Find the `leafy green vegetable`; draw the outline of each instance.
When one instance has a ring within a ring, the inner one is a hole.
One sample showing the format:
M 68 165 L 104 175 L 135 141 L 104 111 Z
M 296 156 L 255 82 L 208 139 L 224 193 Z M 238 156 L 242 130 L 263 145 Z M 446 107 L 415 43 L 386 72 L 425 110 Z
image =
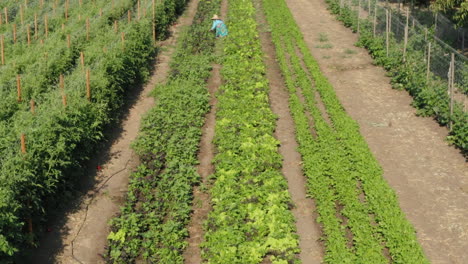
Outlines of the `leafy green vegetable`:
M 215 180 L 211 193 L 213 209 L 205 224 L 205 241 L 202 245 L 202 256 L 209 263 L 261 263 L 265 258 L 274 263 L 299 263 L 297 255 L 299 250 L 293 215 L 290 211 L 291 198 L 287 190 L 287 182 L 280 172 L 281 160 L 277 147 L 279 143 L 273 136 L 275 125 L 275 117 L 270 109 L 268 95 L 269 86 L 265 76 L 265 67 L 257 30 L 257 24 L 254 18 L 255 10 L 251 1 L 231 0 L 229 4 L 229 16 L 227 22 L 230 32 L 225 42 L 222 75 L 224 82 L 218 94 L 218 109 L 216 114 L 215 143 L 217 154 L 214 161 L 216 172 L 213 176 Z
M 133 147 L 140 156 L 142 164 L 136 173 L 131 176 L 127 201 L 119 216 L 110 221 L 112 231 L 108 236 L 109 248 L 107 256 L 109 263 L 133 263 L 141 258 L 150 263 L 184 263 L 182 253 L 186 246 L 188 233 L 186 226 L 189 221 L 193 196 L 192 191 L 193 185 L 199 183 L 199 176 L 196 171 L 198 146 L 201 138 L 201 128 L 204 122 L 204 118 L 209 109 L 206 81 L 209 77 L 213 58 L 214 36 L 208 32 L 212 12 L 220 6 L 220 0 L 211 1 L 201 0 L 193 23 L 181 37 L 176 52 L 171 61 L 171 74 L 167 83 L 156 88 L 154 94 L 158 103 L 143 120 L 140 134 Z
M 296 135 L 303 160 L 304 172 L 308 179 L 308 192 L 315 199 L 319 216 L 318 220 L 323 226 L 324 241 L 326 246 L 325 263 L 428 263 L 416 238 L 414 229 L 406 219 L 398 204 L 396 196 L 382 176 L 382 170 L 370 151 L 364 139 L 360 134 L 358 124 L 346 113 L 338 99 L 332 86 L 320 70 L 318 64 L 311 54 L 284 0 L 262 0 L 267 19 L 272 31 L 272 38 L 276 48 L 277 57 L 290 95 L 290 107 L 296 126 Z M 390 252 L 389 258 L 384 253 L 385 248 Z

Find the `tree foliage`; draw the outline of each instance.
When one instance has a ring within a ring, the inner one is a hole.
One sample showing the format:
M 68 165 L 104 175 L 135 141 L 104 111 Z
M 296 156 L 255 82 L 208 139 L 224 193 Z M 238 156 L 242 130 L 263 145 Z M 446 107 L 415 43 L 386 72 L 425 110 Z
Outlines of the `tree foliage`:
M 468 1 L 464 0 L 435 0 L 431 3 L 431 7 L 433 10 L 443 12 L 451 15 L 455 22 L 460 26 L 467 26 L 468 24 Z

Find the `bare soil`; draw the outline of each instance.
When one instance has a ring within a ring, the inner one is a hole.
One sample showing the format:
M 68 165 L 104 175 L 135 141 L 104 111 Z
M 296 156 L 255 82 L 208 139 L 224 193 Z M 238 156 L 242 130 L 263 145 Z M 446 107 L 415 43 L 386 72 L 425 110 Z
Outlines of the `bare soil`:
M 262 49 L 265 54 L 264 61 L 267 67 L 266 77 L 268 78 L 270 86 L 270 91 L 269 96 L 271 108 L 277 118 L 275 137 L 280 141 L 279 152 L 283 157 L 282 168 L 281 170 L 288 182 L 288 189 L 295 207 L 291 209 L 296 221 L 297 233 L 299 236 L 299 245 L 301 250 L 300 257 L 302 263 L 322 263 L 324 247 L 319 241 L 321 235 L 319 226 L 316 221 L 317 215 L 315 211 L 315 206 L 314 201 L 306 196 L 306 179 L 302 172 L 302 161 L 300 153 L 297 151 L 298 145 L 295 136 L 295 126 L 289 108 L 289 95 L 285 86 L 279 65 L 276 61 L 275 48 L 272 42 L 270 34 L 265 26 L 267 25 L 261 6 L 260 1 L 255 1 L 257 12 L 257 21 L 259 25 L 259 31 Z
M 188 246 L 184 253 L 184 259 L 186 264 L 197 264 L 202 263 L 201 251 L 200 246 L 203 240 L 203 224 L 212 208 L 211 203 L 211 198 L 208 190 L 211 186 L 209 177 L 215 170 L 212 161 L 215 155 L 215 148 L 213 142 L 215 134 L 215 122 L 217 105 L 218 101 L 216 95 L 218 88 L 222 85 L 222 81 L 220 73 L 221 65 L 214 63 L 210 78 L 207 83 L 208 90 L 210 94 L 210 105 L 211 109 L 205 118 L 205 123 L 202 129 L 202 135 L 198 157 L 200 163 L 197 170 L 202 180 L 200 186 L 195 186 L 193 190 L 194 198 L 192 208 L 191 221 L 188 226 L 189 233 Z M 227 0 L 221 1 L 221 8 L 220 15 L 224 21 L 227 16 L 228 4 Z
M 210 102 L 211 110 L 206 116 L 206 120 L 204 125 L 202 128 L 202 138 L 200 144 L 200 149 L 198 155 L 200 163 L 197 170 L 203 180 L 200 186 L 195 186 L 193 192 L 194 197 L 191 218 L 188 228 L 189 232 L 189 237 L 187 241 L 189 244 L 184 254 L 185 263 L 190 264 L 202 263 L 200 245 L 203 240 L 203 224 L 212 208 L 210 203 L 211 199 L 207 190 L 210 186 L 209 180 L 209 176 L 214 173 L 214 167 L 212 163 L 214 156 L 214 146 L 212 142 L 215 134 L 215 121 L 217 98 L 216 100 L 215 94 L 221 84 L 220 69 L 221 68 L 219 64 L 215 64 L 213 67 L 212 74 L 208 82 L 208 87 L 211 97 Z
M 18 263 L 104 263 L 102 256 L 105 252 L 109 230 L 108 221 L 119 212 L 121 204 L 123 204 L 128 185 L 128 178 L 131 173 L 139 164 L 138 157 L 130 147 L 131 142 L 137 137 L 142 115 L 154 106 L 154 98 L 147 95 L 157 83 L 164 83 L 169 71 L 169 61 L 182 26 L 188 25 L 192 22 L 199 0 L 191 0 L 185 12 L 179 19 L 177 23 L 171 27 L 172 36 L 159 44 L 163 50 L 154 62 L 154 70 L 148 83 L 144 85 L 143 89 L 136 89 L 135 93 L 131 95 L 130 103 L 126 114 L 120 125 L 110 131 L 112 141 L 90 162 L 90 180 L 94 183 L 84 190 L 83 198 L 74 208 L 64 213 L 63 219 L 57 219 L 51 226 L 49 230 L 40 241 L 40 246 L 26 258 Z M 98 165 L 101 169 L 95 172 Z
M 375 65 L 365 49 L 355 47 L 357 36 L 335 19 L 327 10 L 327 6 L 324 0 L 286 0 L 289 7 L 304 36 L 305 40 L 324 73 L 334 86 L 338 96 L 347 111 L 360 125 L 362 134 L 384 170 L 384 177 L 396 192 L 402 209 L 416 229 L 418 239 L 430 261 L 434 263 L 448 263 L 452 264 L 465 263 L 468 256 L 468 171 L 468 165 L 458 150 L 448 145 L 445 139 L 448 133 L 447 129 L 438 125 L 433 119 L 417 117 L 415 109 L 410 106 L 412 99 L 407 92 L 392 89 L 385 70 Z M 328 40 L 319 42 L 320 34 L 325 34 Z

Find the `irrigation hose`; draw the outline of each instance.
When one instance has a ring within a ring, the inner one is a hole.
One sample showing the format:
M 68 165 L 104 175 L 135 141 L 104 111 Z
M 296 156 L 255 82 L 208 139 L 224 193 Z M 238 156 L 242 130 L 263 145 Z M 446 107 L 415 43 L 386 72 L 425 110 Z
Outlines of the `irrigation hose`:
M 79 227 L 78 231 L 74 237 L 71 242 L 71 254 L 72 258 L 78 263 L 83 264 L 85 264 L 77 258 L 74 253 L 74 244 L 82 229 L 87 219 L 90 204 L 94 201 L 97 195 L 100 191 L 107 183 L 108 181 L 118 174 L 119 174 L 124 171 L 128 168 L 128 165 L 133 158 L 134 157 L 130 157 L 126 162 L 124 167 L 118 171 L 115 172 L 107 178 L 106 179 L 96 190 L 86 205 L 85 212 L 85 216 Z

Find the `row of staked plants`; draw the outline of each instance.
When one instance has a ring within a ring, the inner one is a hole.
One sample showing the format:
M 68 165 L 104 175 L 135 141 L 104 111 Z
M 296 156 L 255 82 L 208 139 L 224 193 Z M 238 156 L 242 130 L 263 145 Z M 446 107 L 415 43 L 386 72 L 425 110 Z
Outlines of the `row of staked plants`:
M 121 31 L 124 31 L 127 25 L 126 16 L 128 10 L 132 10 L 137 0 L 123 0 L 115 2 L 113 8 L 111 2 L 102 0 L 100 1 L 86 2 L 81 5 L 70 5 L 67 18 L 65 18 L 63 5 L 53 10 L 48 5 L 44 5 L 42 9 L 45 13 L 38 18 L 38 34 L 32 37 L 31 45 L 26 42 L 26 27 L 31 27 L 35 22 L 26 21 L 24 26 L 20 26 L 18 15 L 14 17 L 14 22 L 2 25 L 8 31 L 3 33 L 4 43 L 5 65 L 0 66 L 0 96 L 5 99 L 0 102 L 0 120 L 5 121 L 13 117 L 16 111 L 28 108 L 30 99 L 35 100 L 37 104 L 41 104 L 42 94 L 55 90 L 61 74 L 66 76 L 75 70 L 80 63 L 80 52 L 84 53 L 85 63 L 89 64 L 99 47 L 106 44 L 116 42 L 120 36 L 113 31 L 114 21 L 118 21 Z M 21 97 L 22 103 L 17 102 L 17 75 L 21 78 L 22 93 Z M 14 44 L 12 28 L 13 23 L 17 23 L 17 40 Z M 47 37 L 46 32 L 44 16 L 47 16 Z M 107 42 L 110 37 L 117 38 L 112 42 Z M 86 29 L 89 21 L 89 36 Z M 70 36 L 70 48 L 68 44 L 68 36 Z M 33 10 L 32 6 L 26 10 Z M 34 13 L 30 19 L 34 19 Z M 103 52 L 101 48 L 98 52 Z
M 65 77 L 65 88 L 61 92 L 55 83 L 38 99 L 35 114 L 23 103 L 10 119 L 0 123 L 0 153 L 0 262 L 11 262 L 13 257 L 21 253 L 21 249 L 34 244 L 49 210 L 60 205 L 62 200 L 73 196 L 75 183 L 82 181 L 85 174 L 84 162 L 90 158 L 104 138 L 103 131 L 117 119 L 126 94 L 147 78 L 154 56 L 157 51 L 153 41 L 153 23 L 156 23 L 161 38 L 167 33 L 166 29 L 182 11 L 185 4 L 184 0 L 163 0 L 156 7 L 156 21 L 149 15 L 121 25 L 118 33 L 107 33 L 95 38 L 100 40 L 85 48 L 86 56 L 86 67 L 91 71 L 90 86 L 92 91 L 90 100 L 86 99 L 84 71 L 81 67 L 74 67 Z M 26 153 L 22 153 L 20 146 L 20 134 L 26 135 Z M 67 105 L 62 104 L 61 93 L 67 94 Z M 122 22 L 126 20 L 126 13 L 119 8 Z M 120 41 L 120 32 L 125 32 L 125 41 L 123 45 Z M 33 232 L 28 231 L 28 222 L 32 222 Z M 79 65 L 78 58 L 74 64 Z M 132 3 L 128 8 L 134 8 Z
M 373 34 L 373 24 L 368 19 L 361 19 L 358 45 L 367 48 L 377 64 L 385 68 L 392 79 L 392 83 L 395 88 L 407 90 L 413 98 L 413 106 L 418 109 L 418 114 L 422 116 L 432 116 L 438 121 L 440 125 L 447 126 L 452 123 L 449 135 L 447 139 L 461 150 L 464 155 L 468 155 L 468 113 L 464 108 L 463 104 L 455 101 L 453 107 L 453 114 L 450 114 L 450 96 L 447 92 L 447 82 L 435 74 L 431 73 L 428 80 L 426 77 L 426 48 L 428 41 L 434 42 L 433 49 L 438 48 L 435 41 L 432 41 L 433 35 L 429 33 L 427 41 L 424 32 L 417 32 L 418 28 L 410 27 L 407 49 L 407 55 L 405 60 L 403 57 L 404 41 L 398 40 L 393 33 L 390 33 L 390 41 L 388 57 L 386 50 L 386 38 L 385 34 Z M 355 32 L 357 29 L 358 19 L 351 7 L 345 6 L 340 9 L 340 1 L 334 0 L 327 0 L 332 13 L 336 15 L 338 20 L 342 21 L 346 26 L 351 27 Z M 463 77 L 466 83 L 457 83 L 458 89 L 466 95 L 468 91 L 468 73 L 463 73 L 457 72 L 457 74 L 465 74 Z M 385 13 L 381 12 L 377 12 L 377 17 L 378 21 L 385 21 Z M 379 2 L 373 2 L 374 6 Z
M 315 199 L 318 213 L 317 221 L 322 225 L 323 239 L 325 247 L 324 263 L 429 263 L 416 239 L 415 231 L 399 207 L 396 195 L 382 176 L 382 170 L 360 133 L 358 124 L 344 110 L 331 84 L 322 73 L 317 62 L 312 56 L 304 41 L 303 37 L 284 0 L 263 0 L 263 5 L 276 50 L 277 58 L 290 95 L 289 102 L 296 129 L 296 136 L 303 161 L 303 169 L 308 181 L 307 186 L 308 194 Z
M 217 154 L 214 159 L 215 172 L 212 177 L 214 182 L 210 190 L 212 207 L 204 226 L 205 233 L 202 245 L 202 258 L 208 263 L 237 263 L 241 264 L 266 263 L 300 263 L 297 256 L 299 249 L 294 218 L 291 212 L 292 203 L 285 179 L 281 173 L 281 157 L 278 151 L 278 141 L 273 136 L 276 121 L 269 105 L 269 85 L 265 75 L 265 67 L 255 17 L 255 8 L 250 0 L 229 0 L 229 8 L 228 23 L 230 34 L 225 41 L 224 52 L 221 74 L 224 82 L 219 91 L 216 118 L 214 142 Z
M 193 196 L 192 189 L 194 185 L 200 183 L 200 177 L 195 169 L 198 163 L 197 154 L 205 115 L 209 110 L 209 97 L 206 82 L 210 75 L 215 39 L 208 30 L 213 12 L 219 10 L 220 0 L 200 0 L 193 24 L 181 35 L 175 54 L 172 59 L 170 76 L 166 84 L 157 86 L 153 92 L 157 105 L 143 118 L 141 130 L 138 138 L 133 145 L 142 162 L 136 172 L 131 175 L 127 200 L 119 215 L 111 220 L 111 232 L 108 237 L 109 245 L 107 259 L 108 263 L 133 263 L 139 259 L 149 263 L 184 263 L 183 252 L 187 245 L 186 239 L 188 235 L 187 225 L 190 219 Z

